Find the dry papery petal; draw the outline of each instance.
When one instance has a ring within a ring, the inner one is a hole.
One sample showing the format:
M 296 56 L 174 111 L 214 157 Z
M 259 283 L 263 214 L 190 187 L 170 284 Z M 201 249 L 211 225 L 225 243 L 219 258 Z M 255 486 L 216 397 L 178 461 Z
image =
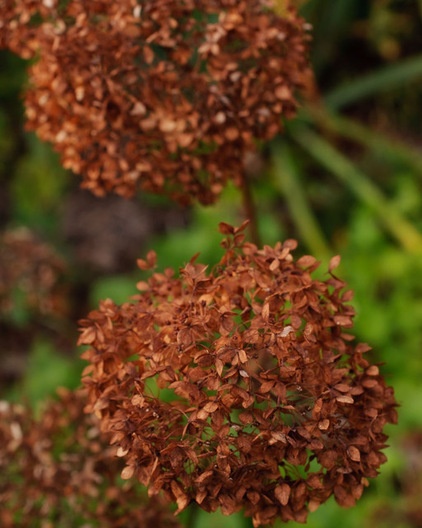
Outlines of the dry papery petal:
M 82 186 L 99 195 L 111 192 L 130 197 L 138 188 L 166 194 L 184 204 L 196 198 L 203 203 L 213 203 L 229 178 L 237 183 L 244 168 L 244 156 L 254 150 L 256 140 L 268 140 L 282 129 L 282 118 L 292 118 L 297 106 L 295 95 L 303 89 L 309 76 L 305 25 L 292 6 L 287 5 L 283 18 L 271 10 L 268 0 L 156 1 L 121 0 L 117 2 L 94 0 L 59 2 L 35 2 L 31 0 L 8 0 L 0 4 L 0 47 L 7 47 L 23 57 L 39 57 L 29 70 L 29 87 L 25 99 L 28 128 L 36 131 L 41 139 L 51 142 L 60 154 L 64 166 L 83 177 Z
M 92 366 L 83 380 L 89 394 L 88 410 L 99 415 L 102 430 L 113 435 L 112 444 L 117 446 L 126 463 L 125 476 L 133 475 L 148 487 L 152 495 L 162 490 L 169 501 L 177 502 L 179 512 L 192 502 L 207 511 L 222 510 L 226 515 L 243 508 L 256 526 L 280 519 L 304 522 L 308 513 L 333 495 L 342 506 L 350 506 L 361 494 L 368 477 L 374 477 L 386 457 L 380 452 L 385 446 L 384 425 L 396 422 L 396 404 L 392 388 L 387 387 L 377 368 L 367 358 L 368 345 L 354 343 L 352 336 L 346 332 L 355 310 L 342 300 L 343 282 L 330 276 L 324 281 L 313 279 L 309 270 L 315 268 L 313 258 L 294 260 L 290 250 L 297 245 L 291 240 L 261 249 L 244 241 L 239 230 L 223 224 L 225 254 L 212 270 L 192 259 L 177 275 L 171 269 L 163 273 L 153 273 L 139 295 L 121 306 L 105 301 L 81 323 L 81 343 L 91 346 L 84 356 Z

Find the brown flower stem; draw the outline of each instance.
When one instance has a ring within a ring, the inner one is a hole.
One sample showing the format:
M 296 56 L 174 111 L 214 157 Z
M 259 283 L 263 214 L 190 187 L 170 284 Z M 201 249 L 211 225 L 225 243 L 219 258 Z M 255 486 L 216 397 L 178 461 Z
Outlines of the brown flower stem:
M 245 173 L 242 171 L 240 182 L 240 188 L 242 195 L 245 214 L 247 219 L 250 221 L 249 226 L 249 230 L 251 238 L 251 241 L 259 247 L 262 245 L 258 227 L 257 215 L 257 211 L 255 202 L 254 202 L 249 182 Z

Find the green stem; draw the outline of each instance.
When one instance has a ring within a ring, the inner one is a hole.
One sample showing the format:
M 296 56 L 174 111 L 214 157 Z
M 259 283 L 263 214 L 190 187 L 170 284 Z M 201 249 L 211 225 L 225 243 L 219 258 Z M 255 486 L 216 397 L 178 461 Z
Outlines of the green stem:
M 417 230 L 385 197 L 377 186 L 347 158 L 321 137 L 308 128 L 302 127 L 292 132 L 294 139 L 322 165 L 342 182 L 347 185 L 352 192 L 375 213 L 387 229 L 407 251 L 414 253 L 422 253 L 422 236 Z
M 298 168 L 294 158 L 288 146 L 282 142 L 281 138 L 277 138 L 272 144 L 272 155 L 274 171 L 274 187 L 284 196 L 292 218 L 301 236 L 314 255 L 324 260 L 328 261 L 329 257 L 332 253 L 327 242 L 313 213 L 304 190 L 304 185 L 300 180 Z
M 188 514 L 186 522 L 186 528 L 195 528 L 198 519 L 199 509 L 198 505 L 196 503 L 192 503 L 189 507 Z
M 253 528 L 253 522 L 251 517 L 244 517 L 243 520 L 243 524 L 242 522 L 243 528 Z

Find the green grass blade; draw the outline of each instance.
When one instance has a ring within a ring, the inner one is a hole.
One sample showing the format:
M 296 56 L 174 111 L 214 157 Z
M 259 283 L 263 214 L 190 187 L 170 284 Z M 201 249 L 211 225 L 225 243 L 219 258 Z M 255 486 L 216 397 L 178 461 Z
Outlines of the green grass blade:
M 362 99 L 383 92 L 391 91 L 397 87 L 402 86 L 412 81 L 422 78 L 422 54 L 387 66 L 377 71 L 352 80 L 328 93 L 324 99 L 327 106 L 332 110 L 336 110 Z
M 378 187 L 346 157 L 333 147 L 330 143 L 307 128 L 303 127 L 292 133 L 294 139 L 322 165 L 341 181 L 364 203 L 374 212 L 386 228 L 407 251 L 414 253 L 422 253 L 422 236 L 418 231 L 385 197 Z
M 375 152 L 382 153 L 383 157 L 393 161 L 398 160 L 406 164 L 414 170 L 418 177 L 422 178 L 422 152 L 406 144 L 400 140 L 378 132 L 365 125 L 354 120 L 331 112 L 323 107 L 309 106 L 301 111 L 299 119 L 310 123 L 314 123 L 321 127 L 327 131 L 334 132 L 340 136 L 350 139 L 358 143 Z
M 281 138 L 278 138 L 272 142 L 273 180 L 274 187 L 284 196 L 291 215 L 296 226 L 302 238 L 312 253 L 318 258 L 327 261 L 332 254 L 318 223 L 314 216 L 304 191 L 304 187 L 300 180 L 300 170 L 296 163 L 290 148 L 283 142 Z

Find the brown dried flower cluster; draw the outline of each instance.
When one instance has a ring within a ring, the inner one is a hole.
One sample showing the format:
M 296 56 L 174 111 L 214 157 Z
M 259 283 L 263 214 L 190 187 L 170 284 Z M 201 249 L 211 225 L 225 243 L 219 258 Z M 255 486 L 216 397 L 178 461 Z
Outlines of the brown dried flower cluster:
M 313 279 L 311 273 L 319 266 L 314 257 L 304 256 L 295 261 L 290 253 L 297 243 L 291 240 L 261 249 L 245 241 L 241 230 L 221 223 L 221 231 L 229 236 L 223 243 L 225 254 L 212 270 L 192 259 L 176 277 L 172 269 L 153 274 L 148 281 L 139 283 L 140 294 L 121 307 L 106 299 L 82 324 L 80 343 L 91 346 L 83 355 L 89 362 L 83 381 L 89 392 L 89 409 L 100 418 L 102 430 L 112 435 L 111 442 L 127 463 L 121 477 L 139 479 L 153 495 L 163 490 L 167 499 L 177 501 L 179 512 L 194 501 L 208 512 L 220 508 L 227 515 L 243 507 L 257 527 L 279 518 L 304 522 L 308 514 L 333 495 L 341 506 L 351 506 L 361 495 L 369 477 L 375 477 L 386 457 L 381 451 L 385 446 L 384 425 L 396 422 L 396 405 L 392 388 L 387 387 L 377 367 L 366 359 L 367 344 L 355 344 L 346 329 L 351 328 L 354 310 L 348 303 L 353 295 L 333 273 L 339 259 L 333 258 L 326 280 Z M 152 252 L 138 263 L 143 270 L 154 266 L 155 257 Z
M 155 192 L 162 192 L 183 203 L 195 197 L 203 203 L 213 202 L 229 178 L 238 183 L 243 173 L 244 154 L 253 149 L 257 140 L 268 140 L 282 128 L 282 118 L 293 117 L 297 105 L 293 94 L 303 87 L 309 75 L 307 59 L 305 25 L 292 6 L 285 8 L 283 18 L 274 13 L 269 0 L 143 0 L 123 0 L 116 2 L 97 0 L 58 2 L 54 0 L 6 0 L 0 9 L 0 46 L 8 47 L 25 58 L 36 54 L 39 60 L 30 67 L 30 87 L 26 95 L 26 110 L 29 128 L 35 130 L 41 138 L 50 142 L 61 155 L 64 166 L 83 176 L 83 186 L 100 195 L 111 190 L 126 197 L 132 195 L 138 187 Z
M 54 526 L 81 526 L 117 528 L 175 528 L 179 526 L 173 515 L 158 496 L 148 500 L 138 484 L 126 482 L 122 485 L 120 481 L 121 461 L 115 457 L 115 451 L 100 434 L 96 418 L 84 414 L 85 396 L 82 391 L 73 392 L 61 389 L 59 400 L 48 404 L 39 420 L 35 419 L 32 412 L 21 405 L 0 402 L 0 525 L 4 528 L 50 528 Z
M 24 228 L 4 232 L 0 237 L 0 318 L 8 318 L 16 310 L 29 312 L 44 316 L 46 315 L 53 316 L 62 315 L 67 312 L 66 291 L 62 281 L 65 269 L 64 261 L 46 244 L 42 242 L 28 230 Z

